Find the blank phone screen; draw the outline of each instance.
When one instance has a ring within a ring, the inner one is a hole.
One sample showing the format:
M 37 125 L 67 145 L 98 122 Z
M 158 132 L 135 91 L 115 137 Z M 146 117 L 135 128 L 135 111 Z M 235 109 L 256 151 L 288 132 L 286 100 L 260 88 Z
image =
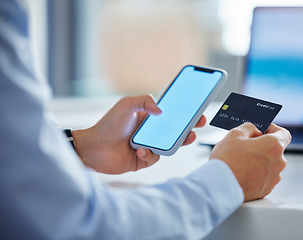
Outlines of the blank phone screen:
M 151 115 L 148 117 L 134 137 L 132 142 L 142 145 L 165 150 L 171 149 L 180 136 L 197 112 L 221 78 L 222 77 L 222 73 L 218 71 L 205 71 L 202 69 L 197 68 L 193 66 L 184 67 L 179 74 L 159 101 L 157 106 L 162 110 L 162 114 L 157 116 Z

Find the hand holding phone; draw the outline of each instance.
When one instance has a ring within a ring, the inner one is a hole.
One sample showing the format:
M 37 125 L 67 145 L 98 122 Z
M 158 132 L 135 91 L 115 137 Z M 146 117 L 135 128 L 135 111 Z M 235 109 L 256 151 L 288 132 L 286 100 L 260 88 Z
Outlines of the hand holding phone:
M 157 104 L 162 111 L 162 114 L 158 116 L 148 115 L 131 137 L 130 142 L 131 146 L 136 149 L 141 147 L 149 149 L 156 154 L 163 155 L 170 155 L 174 154 L 184 141 L 191 130 L 202 116 L 205 109 L 218 92 L 227 79 L 227 74 L 224 70 L 212 68 L 199 67 L 190 65 L 183 68 L 161 97 Z

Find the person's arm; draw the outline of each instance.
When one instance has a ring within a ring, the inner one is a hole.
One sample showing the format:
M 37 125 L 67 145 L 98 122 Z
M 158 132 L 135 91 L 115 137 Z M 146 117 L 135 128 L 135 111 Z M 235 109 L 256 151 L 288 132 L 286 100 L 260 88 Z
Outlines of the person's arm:
M 23 12 L 14 1 L 0 0 L 0 137 L 0 186 L 1 192 L 0 205 L 1 223 L 0 239 L 161 239 L 199 239 L 205 236 L 236 209 L 244 201 L 241 186 L 241 178 L 237 178 L 226 164 L 219 160 L 210 161 L 186 178 L 174 180 L 163 184 L 135 189 L 112 189 L 100 183 L 98 178 L 88 172 L 78 157 L 62 136 L 53 126 L 46 116 L 44 94 L 42 88 L 31 71 L 31 60 L 27 36 L 23 25 L 26 20 Z M 243 171 L 249 172 L 249 180 L 254 181 L 258 176 L 257 172 L 262 172 L 264 166 L 253 164 L 257 155 L 247 154 L 249 166 L 241 165 Z M 275 145 L 284 147 L 287 140 L 282 135 L 273 133 L 272 138 L 280 137 L 281 143 L 275 141 Z M 268 168 L 277 166 L 276 162 L 280 156 L 272 155 L 272 162 L 265 164 Z M 247 137 L 244 142 L 261 141 L 258 138 Z M 260 150 L 266 157 L 268 154 L 265 148 Z M 234 166 L 242 158 L 233 159 Z M 236 151 L 246 151 L 245 145 Z M 244 127 L 243 132 L 247 131 Z
M 138 189 L 112 189 L 100 184 L 99 180 L 89 173 L 78 157 L 59 132 L 46 117 L 45 106 L 47 102 L 44 97 L 43 87 L 35 78 L 33 73 L 27 31 L 24 27 L 26 20 L 24 13 L 15 1 L 5 0 L 0 0 L 0 145 L 0 186 L 1 192 L 0 205 L 1 223 L 0 239 L 163 239 L 192 239 L 204 236 L 237 207 L 243 200 L 241 189 L 231 171 L 222 163 L 210 163 L 184 180 L 175 180 L 165 184 Z M 227 201 L 223 198 L 231 199 Z

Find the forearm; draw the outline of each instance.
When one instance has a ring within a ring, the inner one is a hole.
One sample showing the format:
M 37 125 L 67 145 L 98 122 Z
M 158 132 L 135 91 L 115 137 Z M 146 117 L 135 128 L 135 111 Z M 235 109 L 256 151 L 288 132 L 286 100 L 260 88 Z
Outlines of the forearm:
M 208 163 L 190 175 L 186 179 L 172 180 L 167 183 L 133 190 L 125 191 L 123 194 L 124 204 L 128 207 L 128 211 L 130 215 L 133 232 L 132 239 L 201 239 L 204 237 L 241 205 L 244 200 L 242 190 L 231 171 L 225 164 L 220 161 L 215 160 Z
M 0 187 L 2 195 L 0 199 L 1 224 L 0 239 L 7 239 L 141 239 L 190 239 L 203 237 L 242 203 L 242 197 L 240 188 L 227 166 L 222 163 L 210 162 L 183 180 L 174 180 L 166 184 L 136 189 L 112 189 L 103 185 L 93 176 L 89 173 L 58 131 L 54 127 L 46 116 L 44 106 L 45 100 L 40 83 L 36 80 L 29 63 L 30 57 L 27 36 L 23 34 L 22 26 L 16 23 L 26 22 L 24 13 L 12 0 L 0 5 L 0 80 L 1 84 L 0 105 L 1 160 L 0 177 Z M 10 19 L 16 20 L 11 22 L 6 22 Z

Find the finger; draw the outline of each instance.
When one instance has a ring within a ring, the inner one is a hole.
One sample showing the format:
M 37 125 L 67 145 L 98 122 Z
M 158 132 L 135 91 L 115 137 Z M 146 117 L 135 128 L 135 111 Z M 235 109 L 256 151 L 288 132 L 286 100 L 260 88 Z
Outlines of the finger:
M 290 132 L 286 129 L 278 126 L 272 123 L 267 130 L 266 135 L 271 135 L 277 138 L 282 146 L 284 147 L 282 148 L 286 148 L 291 141 L 292 138 Z
M 235 135 L 240 136 L 248 138 L 257 137 L 262 135 L 262 132 L 251 123 L 250 122 L 246 122 L 241 125 L 235 128 L 230 131 L 230 134 L 237 134 Z
M 151 152 L 150 150 L 142 148 L 140 148 L 137 150 L 137 154 L 138 158 L 139 158 L 144 161 L 148 163 L 148 166 L 152 165 L 157 162 L 160 158 L 160 156 Z
M 206 121 L 207 121 L 205 116 L 203 114 L 202 116 L 199 120 L 195 126 L 196 128 L 199 127 L 204 127 L 206 123 Z
M 148 114 L 148 113 L 141 111 L 142 112 L 138 112 L 137 115 L 139 122 L 141 122 Z
M 151 114 L 158 115 L 162 113 L 161 109 L 158 107 L 153 98 L 151 95 L 144 95 L 140 96 L 130 97 L 131 98 L 130 101 L 131 107 L 133 111 L 133 112 L 137 112 L 144 111 Z
M 266 132 L 267 133 L 273 133 L 281 129 L 282 129 L 282 128 L 272 123 L 271 123 Z
M 196 136 L 195 132 L 191 131 L 188 135 L 184 142 L 183 142 L 182 146 L 188 145 L 193 143 L 195 141 L 196 137 Z

